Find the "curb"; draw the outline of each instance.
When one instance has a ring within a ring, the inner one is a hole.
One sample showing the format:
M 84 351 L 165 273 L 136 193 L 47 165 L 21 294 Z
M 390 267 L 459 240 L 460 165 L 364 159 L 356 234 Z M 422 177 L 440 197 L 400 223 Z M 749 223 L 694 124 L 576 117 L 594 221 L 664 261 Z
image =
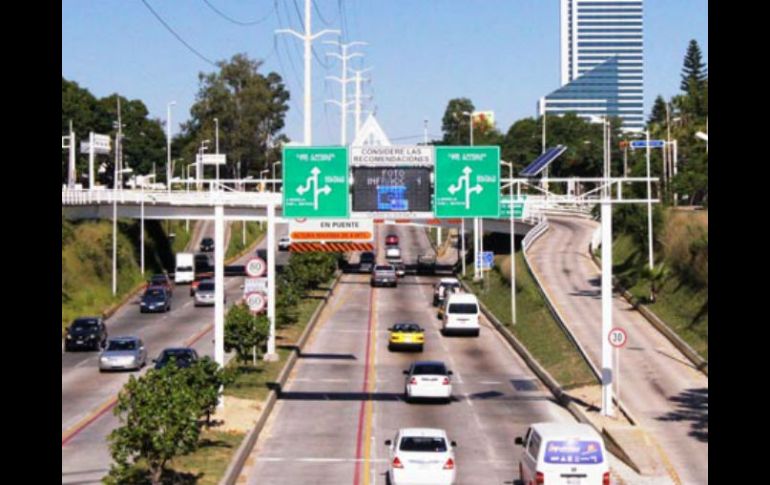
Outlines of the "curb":
M 574 403 L 572 399 L 562 387 L 548 372 L 529 352 L 526 348 L 497 318 L 484 304 L 480 299 L 479 305 L 485 317 L 517 353 L 526 364 L 555 397 L 558 403 L 566 408 L 579 422 L 590 425 L 600 434 L 608 438 L 605 442 L 607 450 L 640 474 L 640 469 L 630 458 L 626 452 L 620 447 L 606 430 L 597 428 L 582 410 Z M 621 405 L 620 410 L 632 424 L 637 425 L 635 421 Z M 459 280 L 467 292 L 473 293 L 472 289 L 463 279 Z
M 708 362 L 661 319 L 635 297 L 630 292 L 620 285 L 616 277 L 613 276 L 613 287 L 620 292 L 629 304 L 636 310 L 665 337 L 684 355 L 691 361 L 696 368 L 708 377 Z M 591 245 L 589 244 L 588 251 L 592 261 L 599 271 L 601 271 L 600 259 L 594 255 Z
M 271 384 L 271 389 L 254 427 L 244 438 L 228 466 L 223 477 L 217 484 L 221 485 L 234 485 L 243 469 L 246 461 L 256 442 L 278 398 L 278 394 L 286 383 L 300 353 L 316 324 L 321 313 L 327 304 L 343 274 L 339 269 L 335 278 L 330 288 L 324 297 L 324 302 L 316 308 L 303 332 L 297 342 L 275 382 Z
M 235 255 L 224 262 L 225 265 L 229 265 L 236 261 L 247 254 L 254 251 L 253 250 L 255 246 L 259 245 L 266 236 L 266 233 L 263 232 L 255 241 L 238 254 Z

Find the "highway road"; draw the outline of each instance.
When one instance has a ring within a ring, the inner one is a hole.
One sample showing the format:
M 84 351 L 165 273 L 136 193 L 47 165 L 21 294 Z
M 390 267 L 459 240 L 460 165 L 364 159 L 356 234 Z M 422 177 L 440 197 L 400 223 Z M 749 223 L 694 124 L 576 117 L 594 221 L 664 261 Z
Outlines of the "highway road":
M 393 438 L 398 428 L 416 426 L 444 428 L 457 444 L 458 483 L 473 484 L 510 483 L 518 474 L 518 464 L 521 448 L 514 445 L 514 438 L 523 434 L 530 423 L 541 421 L 575 422 L 573 417 L 555 402 L 522 361 L 502 340 L 487 321 L 483 321 L 480 337 L 444 337 L 439 334 L 440 323 L 431 304 L 433 277 L 406 275 L 396 288 L 370 288 L 368 275 L 349 274 L 343 277 L 308 345 L 298 362 L 252 454 L 253 465 L 245 471 L 250 484 L 320 483 L 339 484 L 385 483 L 388 455 L 384 441 Z M 411 362 L 422 359 L 443 360 L 454 372 L 453 393 L 456 399 L 449 404 L 408 404 L 403 401 L 404 379 L 402 372 Z M 415 321 L 427 329 L 424 353 L 395 353 L 387 350 L 388 327 L 400 321 Z M 421 251 L 430 251 L 430 245 L 423 229 L 411 227 L 378 226 L 379 249 L 384 247 L 384 234 L 394 231 L 400 235 L 403 258 L 408 265 Z
M 119 423 L 112 413 L 113 398 L 128 380 L 130 373 L 98 373 L 98 352 L 62 352 L 62 484 L 100 483 L 100 479 L 107 473 L 111 462 L 106 437 Z M 188 286 L 182 285 L 175 289 L 171 312 L 163 314 L 140 314 L 138 307 L 138 298 L 134 298 L 116 312 L 107 322 L 108 333 L 112 337 L 123 335 L 133 335 L 142 338 L 148 350 L 148 359 L 156 358 L 163 348 L 175 346 L 193 346 L 201 356 L 208 355 L 213 357 L 213 329 L 214 307 L 194 307 Z M 226 278 L 227 303 L 231 304 L 242 295 L 242 277 Z M 213 237 L 214 224 L 210 221 L 203 221 L 193 247 L 197 249 L 200 239 L 207 236 Z M 280 264 L 287 258 L 284 253 L 275 260 Z M 233 264 L 243 264 L 250 254 Z M 287 231 L 279 226 L 278 237 Z M 265 248 L 264 239 L 258 247 Z M 153 366 L 149 361 L 146 370 Z
M 613 325 L 624 328 L 628 335 L 628 345 L 620 351 L 621 371 L 621 398 L 624 403 L 664 450 L 683 484 L 708 484 L 708 378 L 693 367 L 692 363 L 619 295 L 615 295 L 613 302 Z M 548 293 L 566 320 L 568 326 L 596 365 L 600 367 L 601 357 L 601 313 L 600 272 L 592 262 L 588 252 L 588 246 L 597 222 L 579 218 L 553 217 L 549 219 L 550 230 L 533 245 L 528 254 L 534 270 L 538 273 Z

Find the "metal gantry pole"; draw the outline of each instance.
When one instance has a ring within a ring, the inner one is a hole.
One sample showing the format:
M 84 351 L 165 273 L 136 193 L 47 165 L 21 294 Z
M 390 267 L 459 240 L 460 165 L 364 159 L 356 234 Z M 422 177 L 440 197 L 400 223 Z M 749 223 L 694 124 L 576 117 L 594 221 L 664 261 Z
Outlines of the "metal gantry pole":
M 117 275 L 116 277 L 117 267 L 116 261 L 117 253 L 117 193 L 113 187 L 113 217 L 112 240 L 112 293 L 114 297 L 117 292 Z
M 171 168 L 171 106 L 177 103 L 173 101 L 167 104 L 167 170 L 166 168 L 167 178 L 166 182 L 167 184 L 167 191 L 170 192 L 171 188 L 171 179 L 173 176 Z
M 267 204 L 267 261 L 268 291 L 267 314 L 270 324 L 270 328 L 265 359 L 271 361 L 277 360 L 275 326 L 276 321 L 275 314 L 275 297 L 276 293 L 275 286 L 276 279 L 275 268 L 275 206 L 272 200 Z
M 70 137 L 69 144 L 68 174 L 68 188 L 74 188 L 76 177 L 76 157 L 75 146 L 76 140 L 75 133 L 73 130 L 73 123 L 70 119 L 69 126 L 70 131 L 69 136 Z
M 214 360 L 220 367 L 224 367 L 224 322 L 225 318 L 224 313 L 225 308 L 224 301 L 225 294 L 224 283 L 224 256 L 225 252 L 224 243 L 224 208 L 222 204 L 218 202 L 214 207 L 215 231 L 214 237 L 215 241 L 215 251 L 214 255 L 215 261 L 214 269 L 215 299 L 214 340 Z M 219 397 L 217 408 L 221 410 L 224 406 L 223 397 Z
M 602 341 L 601 346 L 602 351 L 601 358 L 602 403 L 601 414 L 605 416 L 614 416 L 614 411 L 612 404 L 612 385 L 613 377 L 612 348 L 609 342 L 609 335 L 612 328 L 612 221 L 612 208 L 608 183 L 608 175 L 605 175 L 605 187 L 603 191 L 601 206 L 601 268 L 602 272 L 601 277 L 602 328 L 601 337 Z
M 461 247 L 462 273 L 464 278 L 466 271 L 466 243 L 465 239 L 466 237 L 465 222 L 465 218 L 461 218 Z
M 89 189 L 93 189 L 94 185 L 94 166 L 95 160 L 94 137 L 94 132 L 90 132 L 89 135 Z
M 140 248 L 141 270 L 141 274 L 144 275 L 145 273 L 145 244 L 144 240 L 145 236 L 144 231 L 144 185 L 142 185 L 141 194 L 140 217 Z
M 647 144 L 646 149 L 646 161 L 647 183 L 648 231 L 648 259 L 649 267 L 652 271 L 654 265 L 653 254 L 653 232 L 652 209 L 651 195 L 650 162 L 651 149 L 650 146 L 650 135 L 649 130 L 646 130 L 646 140 Z

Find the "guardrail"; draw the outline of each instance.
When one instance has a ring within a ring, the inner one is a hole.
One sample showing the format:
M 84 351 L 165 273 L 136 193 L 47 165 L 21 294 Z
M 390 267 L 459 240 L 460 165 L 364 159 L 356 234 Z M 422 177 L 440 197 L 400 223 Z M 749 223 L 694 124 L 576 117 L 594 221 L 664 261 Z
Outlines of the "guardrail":
M 242 192 L 208 191 L 195 192 L 135 190 L 89 190 L 63 189 L 62 194 L 62 206 L 121 204 L 176 205 L 211 206 L 220 204 L 228 206 L 265 206 L 270 203 L 281 205 L 282 198 L 280 193 L 259 192 Z

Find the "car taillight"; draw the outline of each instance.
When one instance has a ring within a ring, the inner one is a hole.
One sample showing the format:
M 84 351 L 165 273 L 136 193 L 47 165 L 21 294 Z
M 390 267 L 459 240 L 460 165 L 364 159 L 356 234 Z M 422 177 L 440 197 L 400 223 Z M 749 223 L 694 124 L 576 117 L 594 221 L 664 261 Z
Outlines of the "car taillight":
M 603 480 L 602 484 L 605 485 L 610 485 L 610 474 L 609 472 L 605 472 L 603 475 Z
M 541 485 L 545 484 L 544 478 L 544 474 L 541 472 L 536 472 L 535 482 L 537 485 Z
M 451 470 L 454 469 L 454 462 L 452 458 L 448 458 L 448 459 L 445 464 L 444 463 L 443 469 L 447 470 Z
M 443 385 L 449 385 L 450 383 L 450 381 L 448 377 L 445 377 L 443 381 Z
M 392 466 L 393 468 L 397 468 L 402 469 L 404 468 L 401 462 L 398 457 L 396 457 L 393 459 Z
M 417 384 L 417 379 L 414 377 L 412 377 L 409 382 L 410 386 L 411 385 Z

